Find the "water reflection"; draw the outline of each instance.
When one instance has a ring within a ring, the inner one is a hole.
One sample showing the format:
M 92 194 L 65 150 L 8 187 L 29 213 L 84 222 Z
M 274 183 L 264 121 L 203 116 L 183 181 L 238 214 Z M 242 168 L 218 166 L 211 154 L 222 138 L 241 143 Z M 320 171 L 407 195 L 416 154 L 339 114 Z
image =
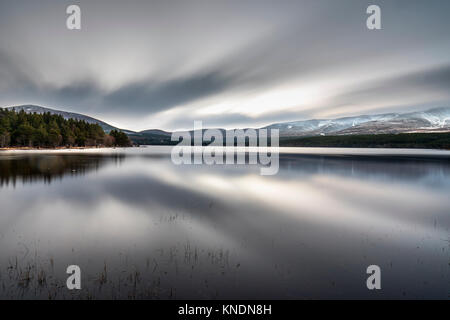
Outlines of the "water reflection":
M 445 159 L 411 159 L 344 157 L 325 155 L 281 155 L 279 175 L 273 176 L 260 176 L 258 166 L 174 166 L 167 154 L 133 150 L 123 152 L 62 155 L 54 154 L 23 156 L 4 160 L 23 162 L 8 165 L 17 168 L 30 166 L 48 168 L 53 163 L 60 163 L 51 179 L 59 183 L 46 184 L 44 179 L 15 186 L 4 184 L 0 191 L 0 269 L 3 273 L 0 297 L 41 298 L 150 298 L 363 298 L 446 298 L 449 290 L 449 248 L 450 208 L 449 162 Z M 80 264 L 85 275 L 84 290 L 75 294 L 64 289 L 65 267 L 70 264 Z M 380 265 L 383 273 L 383 291 L 378 293 L 370 292 L 365 287 L 365 268 L 370 264 Z M 72 170 L 81 170 L 84 175 L 72 180 Z M 14 170 L 19 178 L 34 170 Z
M 120 154 L 110 155 L 100 155 L 102 154 L 92 155 L 88 154 L 84 155 L 70 155 L 48 154 L 22 155 L 0 155 L 0 187 L 10 185 L 15 186 L 17 182 L 25 183 L 42 182 L 49 185 L 54 179 L 61 179 L 66 176 L 71 176 L 71 177 L 83 175 L 90 171 L 96 171 L 104 164 L 109 161 L 119 162 L 123 160 L 125 156 Z
M 385 179 L 393 181 L 413 182 L 417 180 L 425 181 L 429 179 L 441 183 L 446 183 L 450 181 L 450 157 L 422 158 L 380 156 L 376 157 L 346 156 L 303 154 L 280 154 L 280 161 L 281 175 L 290 176 L 328 174 L 369 179 Z M 98 171 L 101 167 L 110 163 L 121 164 L 127 155 L 126 151 L 121 151 L 117 153 L 80 153 L 70 154 L 44 153 L 8 155 L 0 154 L 0 187 L 11 184 L 14 186 L 17 182 L 25 183 L 42 182 L 46 184 L 56 179 L 60 180 L 65 177 L 81 176 L 91 171 Z M 128 157 L 140 157 L 152 160 L 161 159 L 169 160 L 169 152 L 159 153 L 147 153 L 129 153 Z M 226 165 L 214 167 L 219 170 L 224 170 L 231 175 L 242 174 L 241 170 L 235 170 L 236 166 L 231 166 L 233 170 L 227 170 L 231 167 Z M 252 167 L 248 165 L 244 168 Z
M 328 156 L 306 155 L 282 155 L 280 159 L 280 166 L 283 172 L 289 172 L 295 175 L 301 173 L 310 175 L 317 174 L 327 174 L 367 179 L 384 180 L 398 182 L 408 182 L 413 183 L 417 181 L 428 182 L 437 186 L 450 183 L 450 158 L 398 158 L 386 156 L 372 157 L 358 157 L 352 156 L 342 157 Z

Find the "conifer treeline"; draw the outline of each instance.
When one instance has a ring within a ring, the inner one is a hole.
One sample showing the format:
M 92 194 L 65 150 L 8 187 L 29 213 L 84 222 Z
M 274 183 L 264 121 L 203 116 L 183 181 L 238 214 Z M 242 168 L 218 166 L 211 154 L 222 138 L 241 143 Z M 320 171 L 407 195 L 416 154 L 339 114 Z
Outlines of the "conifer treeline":
M 61 115 L 55 115 L 48 113 L 40 114 L 34 113 L 30 114 L 23 111 L 17 112 L 10 110 L 0 108 L 0 147 L 62 147 L 117 146 L 130 146 L 131 142 L 126 134 L 122 132 L 114 130 L 108 135 L 103 130 L 100 125 L 87 123 L 88 122 L 72 119 L 65 120 Z

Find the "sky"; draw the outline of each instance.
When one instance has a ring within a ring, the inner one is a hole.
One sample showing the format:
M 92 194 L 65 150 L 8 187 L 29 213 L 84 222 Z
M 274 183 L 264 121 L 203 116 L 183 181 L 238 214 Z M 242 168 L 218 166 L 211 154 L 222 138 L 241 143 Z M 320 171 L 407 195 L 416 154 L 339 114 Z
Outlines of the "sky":
M 137 131 L 156 128 L 168 130 L 192 129 L 194 121 L 203 121 L 203 127 L 241 128 L 258 127 L 278 122 L 393 112 L 406 112 L 450 105 L 450 1 L 444 0 L 164 0 L 157 1 L 128 0 L 0 0 L 0 107 L 31 104 L 90 115 L 118 127 Z M 66 8 L 74 3 L 81 8 L 81 30 L 69 30 L 66 26 Z M 369 30 L 366 25 L 368 6 L 373 4 L 381 8 L 381 30 Z

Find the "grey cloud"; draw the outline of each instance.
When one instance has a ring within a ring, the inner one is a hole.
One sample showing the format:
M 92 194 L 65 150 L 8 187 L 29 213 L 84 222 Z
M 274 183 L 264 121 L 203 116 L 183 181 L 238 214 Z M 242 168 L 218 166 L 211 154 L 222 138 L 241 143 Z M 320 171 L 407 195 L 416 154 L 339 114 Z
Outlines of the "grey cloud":
M 74 81 L 68 85 L 58 86 L 53 85 L 43 82 L 40 74 L 33 69 L 33 67 L 26 64 L 19 58 L 10 56 L 4 52 L 0 51 L 0 92 L 3 96 L 13 100 L 27 100 L 31 103 L 36 103 L 42 101 L 55 105 L 66 106 L 74 105 L 83 110 L 87 108 L 82 107 L 84 102 L 98 98 L 101 92 L 98 85 L 91 79 L 87 79 L 80 81 Z
M 342 105 L 367 101 L 376 101 L 379 99 L 385 99 L 391 97 L 401 97 L 407 95 L 413 95 L 419 92 L 426 92 L 431 93 L 435 92 L 440 93 L 447 94 L 450 101 L 450 65 L 446 65 L 439 67 L 415 72 L 405 75 L 388 78 L 362 84 L 353 90 L 342 94 L 332 100 Z
M 29 66 L 24 66 L 24 62 L 17 59 L 15 59 L 1 50 L 0 51 L 0 89 L 6 90 L 10 88 L 30 88 L 35 86 L 31 78 L 32 70 L 30 70 Z
M 125 111 L 131 114 L 149 114 L 168 109 L 178 104 L 185 103 L 219 92 L 230 86 L 233 80 L 229 77 L 213 71 L 189 75 L 185 77 L 163 82 L 150 79 L 146 79 L 127 84 L 112 91 L 106 91 L 92 78 L 75 81 L 67 85 L 61 86 L 50 85 L 42 82 L 39 77 L 34 77 L 30 69 L 28 73 L 20 67 L 21 63 L 18 59 L 10 56 L 0 51 L 0 89 L 13 97 L 33 96 L 37 98 L 45 98 L 48 102 L 58 105 L 74 105 L 83 110 L 91 108 L 85 103 L 93 103 L 97 110 L 101 110 L 113 113 L 119 113 Z
M 410 85 L 416 87 L 426 87 L 435 90 L 444 91 L 448 92 L 450 87 L 450 65 L 446 65 L 439 68 L 436 68 L 422 72 L 415 73 L 404 78 L 405 85 Z
M 363 104 L 367 101 L 371 102 L 376 101 L 381 98 L 413 96 L 418 93 L 426 92 L 429 93 L 441 93 L 444 97 L 444 101 L 433 101 L 428 103 L 416 104 L 408 104 L 403 111 L 425 108 L 429 108 L 440 106 L 437 102 L 442 103 L 443 107 L 450 105 L 450 65 L 442 65 L 444 66 L 427 69 L 389 78 L 383 78 L 378 80 L 358 84 L 358 86 L 350 90 L 332 98 L 333 104 L 302 109 L 301 111 L 277 111 L 275 110 L 271 113 L 261 115 L 256 119 L 242 114 L 236 113 L 218 116 L 204 116 L 200 119 L 187 115 L 181 119 L 177 119 L 169 125 L 180 128 L 187 128 L 191 127 L 194 120 L 202 120 L 205 126 L 210 127 L 220 127 L 232 122 L 234 126 L 241 127 L 251 127 L 252 122 L 256 126 L 260 126 L 278 122 L 299 120 L 313 118 L 316 113 L 322 111 L 330 111 L 337 110 L 350 104 Z M 401 106 L 396 106 L 396 111 L 400 111 Z M 394 106 L 386 105 L 387 109 Z
M 124 116 L 140 119 L 177 106 L 195 102 L 207 97 L 232 95 L 241 91 L 260 93 L 293 80 L 309 81 L 331 77 L 339 73 L 344 75 L 343 81 L 363 72 L 372 72 L 386 61 L 385 73 L 393 74 L 392 66 L 398 59 L 411 59 L 411 69 L 426 65 L 450 64 L 448 56 L 450 45 L 448 14 L 450 2 L 437 0 L 425 1 L 376 1 L 382 8 L 383 30 L 371 33 L 365 26 L 365 10 L 372 1 L 330 0 L 267 1 L 263 0 L 243 1 L 89 1 L 79 0 L 83 14 L 83 31 L 71 33 L 64 28 L 64 2 L 45 0 L 39 2 L 18 0 L 2 0 L 0 4 L 0 103 L 19 101 L 56 107 L 76 112 L 89 112 L 119 120 Z M 371 83 L 362 83 L 340 94 L 327 106 L 312 106 L 310 110 L 287 113 L 275 110 L 256 119 L 241 114 L 227 114 L 204 118 L 214 125 L 231 125 L 249 127 L 256 124 L 295 120 L 312 116 L 321 110 L 371 101 L 382 96 L 386 99 L 413 91 L 443 93 L 448 85 L 448 65 L 440 69 L 404 76 L 399 75 Z M 141 68 L 147 71 L 134 79 L 118 79 L 114 90 L 105 90 L 103 84 L 113 66 L 127 68 Z M 185 123 L 190 116 L 186 115 L 170 121 L 173 126 Z M 186 65 L 195 65 L 173 76 L 165 75 Z M 41 75 L 53 75 L 48 84 L 42 81 Z M 136 58 L 136 65 L 126 63 Z
M 193 125 L 194 121 L 201 121 L 204 128 L 258 128 L 278 122 L 283 122 L 301 120 L 309 117 L 311 113 L 308 109 L 307 111 L 294 112 L 290 111 L 277 112 L 277 111 L 268 114 L 262 115 L 257 118 L 250 117 L 239 113 L 225 114 L 218 116 L 203 116 L 200 118 L 197 116 L 186 115 L 182 118 L 177 118 L 173 121 L 169 123 L 170 127 L 174 128 L 191 129 Z
M 188 77 L 182 78 L 160 83 L 155 83 L 151 80 L 147 80 L 128 84 L 104 96 L 104 105 L 110 107 L 109 111 L 122 111 L 124 107 L 129 112 L 133 113 L 148 114 L 168 109 L 179 104 L 185 103 L 220 92 L 231 85 L 232 80 L 224 76 L 217 72 L 210 72 L 202 74 L 194 74 Z
M 21 63 L 19 59 L 10 56 L 0 51 L 0 90 L 14 98 L 32 97 L 45 100 L 53 105 L 70 106 L 75 106 L 78 110 L 85 111 L 93 109 L 109 113 L 118 114 L 125 112 L 134 115 L 150 114 L 169 109 L 179 104 L 186 103 L 218 93 L 233 85 L 235 79 L 218 71 L 208 71 L 166 81 L 159 81 L 151 79 L 145 79 L 127 84 L 111 91 L 106 91 L 91 77 L 75 81 L 67 85 L 59 86 L 51 85 L 41 82 L 40 77 L 33 77 L 33 72 L 27 72 L 20 67 Z

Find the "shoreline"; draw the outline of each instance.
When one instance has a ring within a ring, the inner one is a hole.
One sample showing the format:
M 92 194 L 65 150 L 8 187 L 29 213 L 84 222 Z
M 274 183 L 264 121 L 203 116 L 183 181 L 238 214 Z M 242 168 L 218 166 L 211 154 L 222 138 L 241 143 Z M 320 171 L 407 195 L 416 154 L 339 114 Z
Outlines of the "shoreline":
M 103 147 L 65 147 L 45 148 L 24 147 L 14 147 L 0 148 L 0 151 L 44 151 L 65 150 L 75 150 L 96 149 L 114 149 L 117 147 L 105 147 L 101 146 Z
M 278 149 L 279 154 L 324 154 L 329 155 L 333 154 L 346 155 L 397 155 L 410 156 L 438 154 L 442 156 L 450 157 L 450 149 L 426 148 L 375 147 L 336 147 L 332 146 L 326 147 L 320 146 L 316 147 L 306 146 L 280 146 Z M 140 145 L 142 146 L 122 147 L 78 147 L 68 148 L 64 147 L 52 148 L 32 148 L 28 147 L 16 148 L 0 148 L 0 154 L 13 153 L 32 153 L 77 152 L 108 152 L 120 152 L 125 150 L 129 150 L 133 153 L 146 149 L 153 153 L 157 153 L 170 154 L 173 145 Z M 250 147 L 233 147 L 235 152 L 241 153 L 244 152 L 260 152 L 260 147 Z M 211 148 L 222 148 L 224 153 L 227 146 L 221 147 L 202 146 L 202 152 Z M 272 147 L 262 147 L 268 148 L 267 152 L 276 152 L 276 150 L 271 151 Z M 196 146 L 186 146 L 187 147 L 193 148 Z
M 6 148 L 0 148 L 0 154 L 13 153 L 23 152 L 24 153 L 30 152 L 31 153 L 41 152 L 44 153 L 49 152 L 47 153 L 60 152 L 74 152 L 78 151 L 80 152 L 85 151 L 89 151 L 93 152 L 98 151 L 104 151 L 111 150 L 109 151 L 124 149 L 133 148 L 135 147 L 73 147 L 67 148 L 69 147 L 46 148 L 40 148 L 20 147 L 10 147 Z
M 65 147 L 45 148 L 23 147 L 14 147 L 0 148 L 0 152 L 3 151 L 48 151 L 71 150 L 79 150 L 114 149 L 122 149 L 148 147 L 173 147 L 177 145 L 165 145 L 161 144 L 147 145 L 141 145 L 126 147 L 119 147 L 121 146 L 113 147 L 100 146 L 98 147 Z M 281 145 L 278 147 L 281 149 L 294 149 L 298 148 L 303 149 L 368 149 L 377 150 L 381 149 L 386 150 L 396 150 L 400 149 L 417 150 L 425 150 L 446 151 L 450 151 L 450 149 L 446 148 L 440 148 L 408 147 L 396 147 L 382 146 L 368 147 L 360 146 L 362 147 L 352 146 L 320 146 L 322 145 L 315 146 L 313 145 L 309 146 Z M 247 146 L 243 147 L 235 146 L 231 148 L 244 149 L 250 149 L 259 148 L 259 146 Z M 218 146 L 203 145 L 202 148 L 218 148 Z M 189 146 L 184 147 L 196 147 L 193 145 Z M 227 146 L 224 146 L 220 148 L 227 148 Z M 270 145 L 268 148 L 271 149 Z

